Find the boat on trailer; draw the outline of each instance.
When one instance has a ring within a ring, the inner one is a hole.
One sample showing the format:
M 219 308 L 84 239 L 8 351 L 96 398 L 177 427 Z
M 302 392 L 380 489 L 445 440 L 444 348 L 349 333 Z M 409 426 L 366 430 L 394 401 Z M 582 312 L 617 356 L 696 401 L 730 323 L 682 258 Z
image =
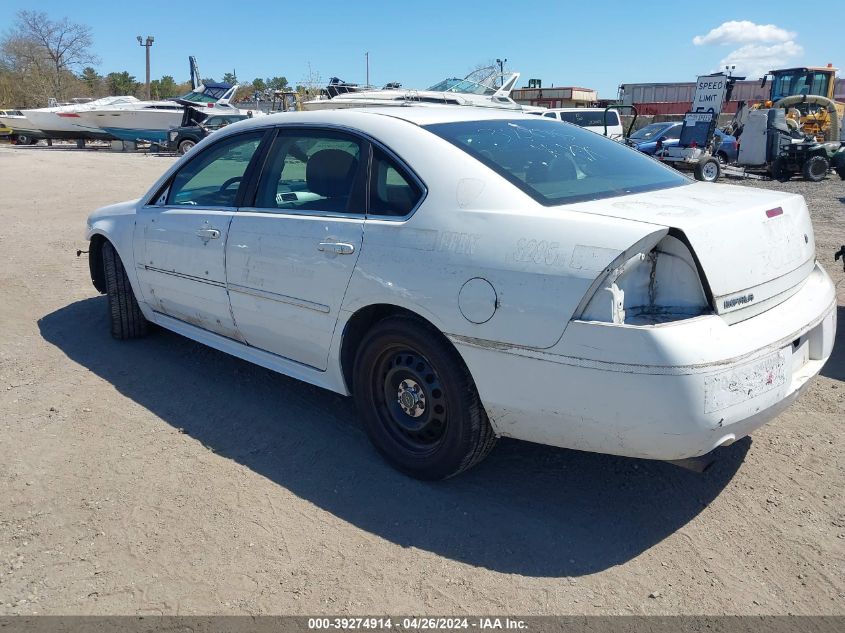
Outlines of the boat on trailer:
M 186 95 L 172 100 L 152 101 L 139 101 L 102 108 L 93 109 L 79 113 L 77 125 L 89 130 L 102 130 L 111 138 L 128 141 L 144 141 L 159 142 L 167 140 L 168 131 L 182 123 L 186 108 L 191 108 L 204 115 L 202 119 L 213 114 L 248 113 L 229 104 L 239 85 L 209 82 L 198 86 Z
M 128 95 L 110 96 L 91 101 L 61 105 L 46 108 L 21 110 L 33 129 L 39 131 L 41 137 L 52 139 L 108 140 L 114 137 L 99 128 L 83 127 L 76 122 L 81 118 L 80 113 L 84 112 L 136 103 L 140 102 L 136 97 Z
M 525 111 L 534 111 L 540 108 L 518 104 L 509 97 L 521 73 L 499 73 L 492 67 L 473 72 L 463 78 L 448 78 L 424 90 L 404 89 L 397 84 L 389 84 L 382 89 L 356 90 L 331 95 L 331 85 L 327 87 L 326 93 L 319 98 L 304 102 L 303 110 L 316 110 L 361 107 L 423 105 L 454 105 L 483 107 Z

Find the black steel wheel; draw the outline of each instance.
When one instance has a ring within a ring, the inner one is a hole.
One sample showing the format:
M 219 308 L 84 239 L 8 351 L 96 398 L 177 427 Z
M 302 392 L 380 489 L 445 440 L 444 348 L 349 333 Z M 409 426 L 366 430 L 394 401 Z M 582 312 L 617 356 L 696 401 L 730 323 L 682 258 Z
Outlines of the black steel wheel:
M 393 466 L 410 475 L 422 479 L 443 479 L 457 474 L 482 460 L 495 443 L 495 437 L 468 371 L 454 349 L 443 336 L 420 321 L 409 317 L 389 317 L 376 324 L 365 337 L 358 351 L 354 371 L 353 390 L 365 429 L 374 445 Z

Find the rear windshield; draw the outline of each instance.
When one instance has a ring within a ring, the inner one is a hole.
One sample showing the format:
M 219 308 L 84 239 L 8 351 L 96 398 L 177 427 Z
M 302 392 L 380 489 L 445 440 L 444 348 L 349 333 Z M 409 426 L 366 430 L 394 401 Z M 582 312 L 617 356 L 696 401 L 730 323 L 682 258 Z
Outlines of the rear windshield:
M 686 177 L 651 158 L 620 143 L 575 126 L 542 119 L 466 121 L 428 125 L 426 129 L 450 142 L 486 165 L 542 204 L 549 206 L 610 197 L 681 186 L 690 182 Z
M 586 110 L 584 111 L 578 111 L 560 112 L 560 118 L 564 121 L 584 127 L 603 127 L 605 120 L 605 111 Z M 607 111 L 606 116 L 607 126 L 614 126 L 619 125 L 619 121 L 618 114 L 614 111 Z

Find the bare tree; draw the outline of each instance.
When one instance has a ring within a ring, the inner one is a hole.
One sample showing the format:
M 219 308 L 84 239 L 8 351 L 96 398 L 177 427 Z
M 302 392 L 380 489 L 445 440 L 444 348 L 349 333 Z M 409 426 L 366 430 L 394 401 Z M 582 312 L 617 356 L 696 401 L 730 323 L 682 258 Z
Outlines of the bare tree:
M 38 91 L 60 99 L 66 98 L 66 89 L 75 79 L 74 72 L 89 64 L 95 64 L 99 62 L 91 52 L 92 36 L 90 27 L 72 22 L 66 17 L 59 20 L 51 20 L 45 12 L 23 10 L 16 13 L 16 24 L 0 39 L 0 53 L 7 65 L 28 79 Z

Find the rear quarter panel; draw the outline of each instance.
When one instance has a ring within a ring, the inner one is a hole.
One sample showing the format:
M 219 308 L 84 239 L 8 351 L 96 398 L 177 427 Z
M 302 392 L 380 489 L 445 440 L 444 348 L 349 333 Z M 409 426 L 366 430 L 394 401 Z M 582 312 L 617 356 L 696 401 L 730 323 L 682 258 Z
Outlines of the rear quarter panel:
M 592 282 L 623 250 L 661 227 L 652 224 L 584 214 L 558 207 L 543 207 L 485 166 L 446 141 L 418 129 L 412 134 L 373 129 L 373 136 L 378 137 L 414 169 L 429 191 L 415 214 L 409 220 L 369 219 L 365 222 L 363 246 L 342 307 L 347 313 L 375 303 L 397 304 L 422 315 L 448 334 L 531 348 L 547 348 L 555 345 Z M 462 285 L 474 278 L 486 279 L 495 289 L 495 313 L 485 323 L 473 323 L 463 316 L 459 300 Z

